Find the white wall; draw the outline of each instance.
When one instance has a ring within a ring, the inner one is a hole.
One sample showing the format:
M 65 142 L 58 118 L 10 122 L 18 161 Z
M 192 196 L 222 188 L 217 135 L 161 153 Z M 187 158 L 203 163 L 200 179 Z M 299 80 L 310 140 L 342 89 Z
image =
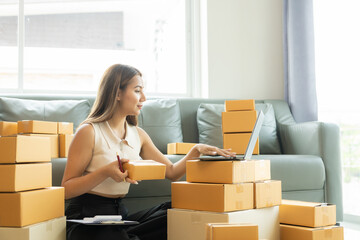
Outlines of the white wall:
M 284 95 L 283 92 L 283 60 L 282 37 L 282 0 L 207 0 L 207 51 L 208 58 L 207 71 L 208 79 L 207 94 L 209 98 L 270 99 L 282 99 Z

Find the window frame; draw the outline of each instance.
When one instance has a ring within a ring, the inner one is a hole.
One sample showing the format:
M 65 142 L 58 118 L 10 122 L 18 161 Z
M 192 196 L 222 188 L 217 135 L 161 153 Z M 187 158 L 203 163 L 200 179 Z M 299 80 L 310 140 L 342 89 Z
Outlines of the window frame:
M 147 96 L 152 97 L 202 97 L 203 95 L 201 90 L 202 82 L 201 49 L 201 27 L 200 14 L 201 10 L 202 0 L 183 0 L 185 3 L 185 27 L 186 49 L 186 87 L 186 94 L 166 93 L 146 92 Z M 7 93 L 32 94 L 48 94 L 52 95 L 61 94 L 83 94 L 87 95 L 96 94 L 96 90 L 92 91 L 66 90 L 46 90 L 24 89 L 24 54 L 25 18 L 25 14 L 24 10 L 25 6 L 25 0 L 18 0 L 18 26 L 17 47 L 18 53 L 17 76 L 17 88 L 0 88 L 0 92 Z

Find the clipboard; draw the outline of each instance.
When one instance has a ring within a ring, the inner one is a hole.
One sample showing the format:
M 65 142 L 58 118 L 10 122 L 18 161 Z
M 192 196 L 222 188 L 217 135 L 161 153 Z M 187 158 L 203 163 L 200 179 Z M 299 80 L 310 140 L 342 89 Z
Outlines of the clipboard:
M 67 222 L 71 222 L 76 223 L 87 225 L 93 225 L 104 226 L 108 225 L 119 226 L 125 226 L 136 225 L 140 223 L 136 221 L 123 220 L 119 221 L 103 221 L 101 222 L 97 221 L 93 221 L 78 219 L 68 219 Z

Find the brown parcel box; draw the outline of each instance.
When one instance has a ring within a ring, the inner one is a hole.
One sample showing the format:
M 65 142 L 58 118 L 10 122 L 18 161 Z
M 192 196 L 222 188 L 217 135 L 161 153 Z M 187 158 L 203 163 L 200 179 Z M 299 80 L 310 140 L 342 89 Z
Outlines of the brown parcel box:
M 179 154 L 184 155 L 188 153 L 191 149 L 191 148 L 197 144 L 193 143 L 168 143 L 167 148 L 167 154 L 170 155 L 174 155 Z
M 279 207 L 277 206 L 267 208 L 246 210 L 223 213 L 178 209 L 168 209 L 168 240 L 206 240 L 206 224 L 211 223 L 250 223 L 258 225 L 259 235 L 259 239 L 275 240 L 279 240 L 279 226 L 278 215 Z
M 258 225 L 253 224 L 239 223 L 208 223 L 207 226 L 207 240 L 225 240 L 223 239 L 230 240 L 258 240 Z
M 235 161 L 209 161 L 191 160 L 186 161 L 186 180 L 189 182 L 218 183 L 234 183 L 251 182 L 271 179 L 270 172 L 270 160 L 257 160 Z
M 0 137 L 0 163 L 12 163 L 35 162 L 51 162 L 50 144 L 50 140 L 48 138 L 29 136 L 22 136 L 18 135 L 13 137 Z
M 25 164 L 8 164 L 0 165 L 0 192 L 14 192 L 44 188 L 52 186 L 52 168 L 51 163 L 27 163 Z
M 165 174 L 166 168 L 165 164 L 160 163 L 152 160 L 132 160 L 127 163 L 123 163 L 124 170 L 128 170 L 128 177 L 133 180 L 146 180 L 163 179 L 165 178 Z
M 29 136 L 46 137 L 50 139 L 51 159 L 52 158 L 58 158 L 59 156 L 59 138 L 57 134 L 24 134 L 22 135 Z
M 7 136 L 16 135 L 17 133 L 17 122 L 10 122 L 0 121 L 0 136 Z
M 236 154 L 245 154 L 251 135 L 251 133 L 224 133 L 223 136 L 223 145 L 224 149 L 227 149 L 231 148 L 231 151 L 236 152 Z M 258 138 L 255 145 L 253 152 L 253 154 L 259 154 L 259 138 Z
M 64 158 L 68 157 L 68 153 L 70 145 L 74 136 L 74 135 L 63 134 L 59 134 L 59 156 L 60 158 Z
M 172 200 L 172 207 L 175 208 L 218 212 L 225 212 L 249 209 L 253 209 L 253 183 L 225 184 L 190 183 L 188 182 L 173 182 L 171 186 Z
M 334 225 L 336 222 L 336 206 L 331 204 L 309 202 L 290 200 L 282 200 L 280 207 L 280 212 L 279 217 L 280 223 L 295 225 L 311 227 L 320 227 Z
M 257 114 L 255 110 L 251 111 L 240 111 L 226 112 L 222 112 L 222 129 L 223 133 L 234 133 L 249 132 L 251 133 L 254 127 L 257 118 Z
M 314 228 L 302 227 L 298 226 L 286 225 L 280 224 L 280 239 L 283 240 L 343 240 L 344 238 L 343 227 L 339 226 L 334 226 Z
M 12 193 L 0 193 L 0 226 L 7 227 L 22 227 L 28 225 L 37 223 L 59 217 L 64 216 L 64 188 L 60 187 L 53 187 L 36 190 Z
M 18 121 L 18 132 L 19 134 L 26 133 L 32 133 L 51 134 L 57 134 L 57 122 L 44 121 L 30 120 L 24 120 L 22 121 Z
M 71 122 L 58 122 L 57 125 L 57 134 L 69 134 L 69 135 L 73 134 L 73 123 Z
M 66 240 L 66 217 L 64 216 L 62 217 L 53 219 L 39 223 L 19 228 L 9 227 L 0 227 L 0 239 L 3 240 Z
M 281 186 L 281 181 L 277 180 L 270 180 L 266 181 L 256 182 L 254 184 L 254 208 L 262 208 L 267 207 L 276 206 L 281 204 L 282 195 Z
M 226 112 L 235 111 L 242 111 L 251 110 L 255 110 L 255 101 L 254 99 L 250 99 L 248 100 L 229 100 L 225 101 L 225 110 Z

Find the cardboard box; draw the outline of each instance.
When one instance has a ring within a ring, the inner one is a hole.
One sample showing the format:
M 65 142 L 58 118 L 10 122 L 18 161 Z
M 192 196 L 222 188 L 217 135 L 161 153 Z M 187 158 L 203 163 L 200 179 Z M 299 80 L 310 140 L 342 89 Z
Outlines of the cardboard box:
M 0 136 L 7 136 L 16 135 L 17 133 L 17 122 L 10 122 L 0 121 Z
M 0 192 L 14 192 L 44 188 L 52 186 L 52 168 L 51 163 L 32 163 L 28 164 L 26 163 L 24 164 L 6 164 L 0 165 Z
M 19 228 L 9 227 L 0 227 L 0 239 L 3 240 L 66 240 L 66 216 L 57 218 L 31 225 Z
M 51 134 L 57 134 L 57 122 L 44 121 L 30 120 L 24 120 L 22 121 L 18 121 L 18 132 L 19 134 L 28 133 L 32 133 Z
M 206 233 L 207 231 L 207 240 L 224 240 L 222 239 L 231 240 L 258 240 L 258 225 L 253 224 L 229 223 L 208 223 Z
M 63 134 L 59 134 L 59 157 L 64 158 L 68 157 L 68 153 L 70 145 L 74 136 L 74 135 Z
M 196 144 L 197 143 L 169 143 L 167 146 L 167 154 L 170 155 L 174 155 L 179 154 L 184 155 L 188 153 Z
M 257 118 L 257 114 L 255 110 L 251 111 L 240 111 L 226 112 L 222 112 L 222 129 L 223 133 L 236 133 L 249 132 L 251 133 L 254 127 Z
M 128 177 L 133 180 L 147 180 L 160 179 L 164 179 L 165 177 L 166 165 L 152 160 L 133 160 L 131 161 L 123 164 L 124 170 L 128 170 Z
M 178 182 L 172 182 L 171 189 L 172 207 L 175 208 L 218 212 L 225 212 L 249 209 L 253 209 L 253 183 L 225 184 L 212 184 L 200 183 Z
M 254 208 L 262 208 L 280 205 L 281 204 L 282 196 L 281 185 L 281 181 L 277 180 L 266 180 L 268 181 L 255 182 L 254 185 Z
M 235 111 L 244 111 L 255 110 L 255 100 L 253 99 L 249 99 L 251 100 L 229 100 L 225 101 L 225 110 L 226 112 Z
M 234 183 L 251 182 L 271 179 L 270 168 L 270 160 L 261 160 L 227 161 L 209 161 L 191 160 L 186 161 L 186 181 L 191 182 L 216 183 Z
M 334 225 L 336 222 L 336 206 L 331 204 L 299 201 L 291 200 L 282 200 L 280 207 L 280 212 L 279 217 L 280 223 L 287 224 L 303 226 L 312 227 L 320 227 Z
M 53 187 L 36 190 L 11 193 L 0 193 L 0 226 L 5 227 L 21 227 L 37 223 L 64 216 L 64 188 L 60 187 Z
M 280 224 L 280 236 L 281 240 L 343 240 L 344 236 L 343 227 L 339 226 L 334 226 L 314 228 L 302 227 L 298 226 L 286 225 Z
M 24 134 L 22 135 L 28 136 L 45 137 L 49 138 L 50 142 L 50 146 L 51 158 L 58 158 L 59 156 L 59 136 L 56 134 Z
M 60 134 L 69 134 L 69 135 L 73 134 L 73 123 L 71 122 L 58 122 L 57 125 L 57 133 Z
M 18 135 L 13 137 L 0 137 L 0 163 L 13 163 L 36 162 L 51 162 L 50 144 L 50 140 L 48 138 L 29 136 L 22 136 Z
M 235 152 L 237 153 L 235 154 L 245 154 L 251 135 L 251 133 L 224 133 L 223 136 L 223 145 L 224 149 L 229 149 L 229 148 L 233 149 L 230 151 Z M 259 138 L 258 138 L 255 146 L 253 152 L 253 154 L 259 154 Z
M 222 213 L 211 212 L 180 209 L 168 209 L 168 240 L 206 240 L 206 224 L 211 223 L 250 223 L 258 225 L 259 238 L 262 239 L 275 240 L 279 240 L 280 235 L 279 230 L 279 224 L 278 215 L 279 207 L 275 206 L 269 208 L 255 209 Z

